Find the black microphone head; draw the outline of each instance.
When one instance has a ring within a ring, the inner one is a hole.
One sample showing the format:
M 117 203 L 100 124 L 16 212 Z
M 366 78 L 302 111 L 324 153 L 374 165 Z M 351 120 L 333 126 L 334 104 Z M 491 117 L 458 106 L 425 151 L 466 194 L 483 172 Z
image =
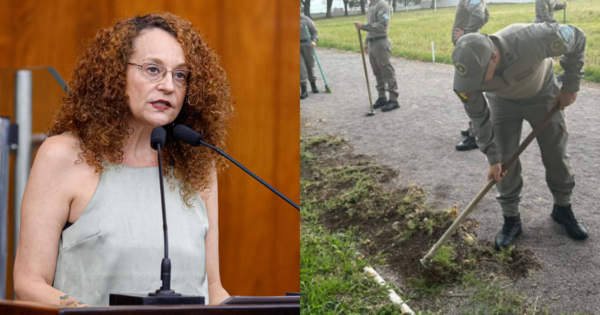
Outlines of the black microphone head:
M 173 129 L 173 136 L 177 139 L 193 146 L 198 146 L 200 145 L 200 141 L 202 141 L 202 136 L 197 132 L 186 126 L 179 124 Z
M 156 150 L 158 150 L 158 146 L 159 144 L 161 149 L 164 148 L 166 137 L 166 132 L 164 128 L 162 127 L 156 127 L 152 130 L 151 137 L 151 147 Z

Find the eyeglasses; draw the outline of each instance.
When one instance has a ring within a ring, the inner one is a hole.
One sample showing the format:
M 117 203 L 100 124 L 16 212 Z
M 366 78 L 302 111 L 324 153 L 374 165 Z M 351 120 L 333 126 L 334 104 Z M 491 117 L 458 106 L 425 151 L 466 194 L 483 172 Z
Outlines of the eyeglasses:
M 180 69 L 168 70 L 164 66 L 152 63 L 145 63 L 141 65 L 129 62 L 128 64 L 140 67 L 144 76 L 151 82 L 156 82 L 162 80 L 166 76 L 167 72 L 172 72 L 173 80 L 176 85 L 180 87 L 189 87 L 188 81 L 192 71 L 185 69 Z

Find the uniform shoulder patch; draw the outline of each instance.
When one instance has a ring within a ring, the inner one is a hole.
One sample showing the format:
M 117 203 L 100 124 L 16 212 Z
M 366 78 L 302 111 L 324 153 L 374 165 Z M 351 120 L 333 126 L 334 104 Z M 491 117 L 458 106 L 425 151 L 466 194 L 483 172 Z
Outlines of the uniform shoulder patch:
M 469 3 L 469 5 L 477 5 L 481 3 L 481 0 L 470 0 Z
M 557 53 L 563 50 L 565 46 L 563 39 L 560 37 L 556 37 L 552 42 L 550 48 L 553 52 Z
M 560 29 L 560 34 L 566 43 L 569 43 L 570 38 L 573 36 L 573 30 L 570 26 L 566 25 L 562 25 Z
M 387 13 L 384 13 L 382 16 L 383 19 L 388 20 L 389 20 L 389 17 Z

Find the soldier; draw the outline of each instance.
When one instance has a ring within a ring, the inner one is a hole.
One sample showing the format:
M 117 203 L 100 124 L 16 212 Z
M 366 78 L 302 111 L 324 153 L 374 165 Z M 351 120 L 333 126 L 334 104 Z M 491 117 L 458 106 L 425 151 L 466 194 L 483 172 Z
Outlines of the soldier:
M 489 21 L 489 12 L 486 5 L 485 0 L 460 0 L 457 6 L 454 24 L 453 23 L 451 39 L 455 45 L 457 40 L 465 34 L 477 32 Z M 471 129 L 470 123 L 468 128 L 460 132 L 466 138 L 461 142 L 456 145 L 456 150 L 464 151 L 478 148 L 476 141 Z
M 356 29 L 367 31 L 368 34 L 365 41 L 366 49 L 373 72 L 376 78 L 377 83 L 376 87 L 379 95 L 373 106 L 374 110 L 380 108 L 385 112 L 399 108 L 398 100 L 398 89 L 395 74 L 395 70 L 391 63 L 391 43 L 387 36 L 389 24 L 389 7 L 383 0 L 370 0 L 367 16 L 367 25 L 360 22 L 354 22 Z M 389 96 L 389 102 L 386 96 L 386 85 Z
M 541 23 L 545 22 L 552 23 L 557 22 L 553 17 L 554 11 L 566 9 L 568 3 L 564 2 L 563 4 L 558 4 L 556 0 L 536 0 L 535 3 L 536 19 L 535 17 L 534 23 Z
M 513 24 L 490 36 L 477 33 L 467 34 L 459 39 L 452 55 L 455 67 L 454 88 L 473 124 L 473 128 L 480 150 L 486 154 L 490 166 L 488 180 L 494 177 L 499 194 L 497 198 L 503 211 L 504 225 L 495 240 L 496 248 L 507 248 L 522 231 L 518 206 L 523 183 L 521 176 L 521 166 L 518 160 L 503 174 L 502 163 L 518 149 L 523 120 L 527 120 L 533 129 L 540 124 L 552 106 L 558 103 L 563 109 L 575 101 L 583 73 L 583 69 L 586 40 L 585 34 L 578 28 L 567 25 L 542 23 L 538 24 Z M 559 111 L 537 137 L 543 163 L 546 170 L 546 181 L 555 201 L 551 216 L 557 222 L 563 224 L 570 238 L 581 240 L 587 238 L 587 231 L 575 218 L 572 210 L 570 197 L 575 184 L 572 170 L 566 150 L 568 136 L 564 112 Z M 554 75 L 552 57 L 563 55 L 560 62 L 564 70 L 563 83 L 560 89 Z M 487 91 L 486 96 L 490 103 L 489 109 L 482 91 Z
M 300 47 L 301 69 L 301 91 L 300 100 L 308 97 L 306 81 L 308 77 L 313 93 L 317 93 L 319 92 L 316 85 L 316 77 L 314 73 L 314 67 L 315 61 L 313 53 L 313 50 L 318 40 L 318 32 L 316 26 L 310 18 L 300 13 Z M 308 37 L 306 29 L 310 34 L 310 38 Z

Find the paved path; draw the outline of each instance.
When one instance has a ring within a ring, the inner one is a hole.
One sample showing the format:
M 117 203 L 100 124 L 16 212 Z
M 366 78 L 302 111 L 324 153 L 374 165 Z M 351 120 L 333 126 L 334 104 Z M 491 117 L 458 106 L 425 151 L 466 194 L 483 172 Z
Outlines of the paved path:
M 417 184 L 428 191 L 428 204 L 443 210 L 457 204 L 463 210 L 485 184 L 488 165 L 481 151 L 457 152 L 453 146 L 461 140 L 460 129 L 467 127 L 467 117 L 458 98 L 452 91 L 453 67 L 448 65 L 393 59 L 401 94 L 399 101 L 402 108 L 386 113 L 377 110 L 375 116 L 365 117 L 369 104 L 362 62 L 360 54 L 326 49 L 317 49 L 318 56 L 333 94 L 325 93 L 320 76 L 317 82 L 321 92 L 301 101 L 301 122 L 304 132 L 309 135 L 333 134 L 346 138 L 357 154 L 371 154 L 379 163 L 395 167 L 399 172 L 398 185 Z M 519 290 L 526 293 L 532 301 L 539 295 L 538 305 L 549 305 L 552 314 L 579 311 L 600 315 L 600 245 L 598 241 L 600 230 L 600 84 L 583 83 L 576 103 L 565 110 L 570 134 L 569 152 L 576 177 L 576 187 L 572 199 L 575 213 L 588 229 L 590 237 L 584 242 L 570 240 L 563 228 L 551 220 L 552 197 L 545 183 L 545 174 L 537 144 L 533 142 L 521 157 L 524 181 L 524 188 L 521 205 L 521 213 L 524 229 L 516 244 L 533 250 L 542 264 L 542 269 L 527 279 L 519 281 L 514 286 Z M 483 200 L 471 216 L 481 223 L 477 231 L 479 237 L 492 241 L 502 222 L 500 207 L 493 197 L 497 194 L 495 187 Z M 367 61 L 373 101 L 377 98 L 374 79 Z M 523 131 L 523 140 L 531 130 L 526 122 Z

